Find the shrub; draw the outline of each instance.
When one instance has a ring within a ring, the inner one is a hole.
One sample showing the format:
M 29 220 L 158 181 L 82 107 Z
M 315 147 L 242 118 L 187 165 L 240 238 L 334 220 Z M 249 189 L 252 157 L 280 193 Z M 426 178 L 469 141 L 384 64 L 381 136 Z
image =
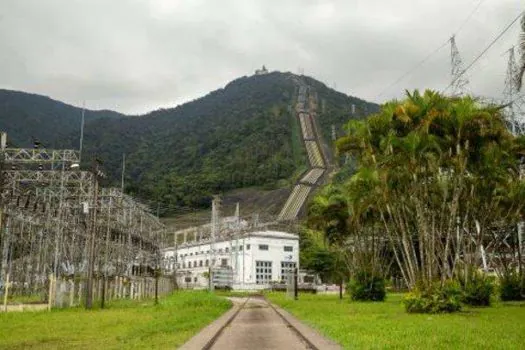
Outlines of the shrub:
M 439 283 L 427 288 L 418 288 L 407 295 L 404 299 L 404 304 L 407 312 L 412 313 L 449 313 L 459 311 L 461 308 L 461 288 L 457 283 L 451 282 L 447 282 L 442 287 Z
M 476 306 L 489 306 L 492 293 L 493 293 L 494 287 L 491 279 L 485 275 L 481 273 L 477 272 L 473 272 L 467 282 L 463 281 L 461 282 L 463 291 L 463 293 L 461 301 L 467 305 Z
M 514 272 L 507 272 L 500 280 L 499 290 L 500 294 L 500 299 L 503 301 L 517 301 L 525 299 L 524 295 L 524 291 L 522 285 L 521 277 L 518 273 Z
M 352 300 L 357 301 L 384 301 L 386 296 L 385 280 L 381 277 L 370 273 L 361 271 L 357 273 L 355 277 L 349 282 L 348 287 Z

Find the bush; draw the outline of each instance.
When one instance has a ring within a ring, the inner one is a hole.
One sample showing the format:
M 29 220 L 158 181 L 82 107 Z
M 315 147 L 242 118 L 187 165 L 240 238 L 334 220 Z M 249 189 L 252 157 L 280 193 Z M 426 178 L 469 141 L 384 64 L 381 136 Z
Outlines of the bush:
M 467 282 L 462 282 L 463 295 L 461 301 L 467 305 L 476 306 L 489 306 L 492 293 L 493 293 L 494 287 L 492 280 L 485 275 L 477 272 L 473 272 Z
M 365 272 L 358 272 L 355 277 L 355 278 L 350 281 L 347 287 L 350 293 L 352 300 L 357 301 L 384 301 L 386 296 L 385 280 L 382 277 Z
M 500 299 L 503 301 L 517 301 L 525 299 L 524 295 L 524 291 L 522 285 L 521 277 L 518 273 L 514 272 L 509 272 L 504 275 L 500 280 L 499 293 L 500 291 Z
M 449 313 L 459 311 L 461 308 L 461 287 L 456 283 L 452 282 L 448 282 L 443 286 L 436 284 L 426 289 L 418 288 L 407 295 L 404 300 L 404 304 L 407 312 L 412 313 Z

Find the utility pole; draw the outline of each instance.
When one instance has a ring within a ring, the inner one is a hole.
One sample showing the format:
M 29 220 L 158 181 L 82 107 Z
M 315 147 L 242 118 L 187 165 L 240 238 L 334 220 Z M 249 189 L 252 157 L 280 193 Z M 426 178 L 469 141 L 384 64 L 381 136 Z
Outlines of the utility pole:
M 7 134 L 2 132 L 0 136 L 0 237 L 2 241 L 4 246 L 7 247 L 7 233 L 5 237 L 4 234 L 3 224 L 4 205 L 3 192 L 4 188 L 5 176 L 4 170 L 5 164 L 5 160 L 4 151 L 6 147 Z M 6 249 L 2 249 L 2 254 L 0 264 L 1 264 L 0 277 L 0 282 L 4 281 L 5 284 L 5 279 L 7 272 L 7 253 Z
M 108 259 L 109 249 L 110 233 L 110 229 L 111 209 L 113 204 L 112 199 L 110 196 L 107 215 L 107 221 L 105 245 L 104 256 L 104 266 L 103 264 L 104 272 L 102 290 L 101 305 L 102 310 L 105 306 L 105 302 L 106 286 L 108 279 Z
M 91 224 L 90 231 L 90 240 L 88 258 L 88 269 L 86 301 L 86 308 L 91 310 L 93 301 L 93 280 L 94 270 L 95 250 L 95 246 L 97 223 L 98 183 L 98 177 L 101 173 L 100 174 L 99 164 L 98 160 L 94 160 L 93 169 L 93 185 L 94 191 L 93 196 Z

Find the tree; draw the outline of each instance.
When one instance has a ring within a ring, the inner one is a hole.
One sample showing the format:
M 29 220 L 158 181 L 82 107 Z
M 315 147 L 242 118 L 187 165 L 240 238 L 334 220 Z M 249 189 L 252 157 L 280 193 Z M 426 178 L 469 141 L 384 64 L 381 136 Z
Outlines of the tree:
M 483 106 L 470 97 L 458 98 L 447 97 L 431 91 L 421 94 L 417 90 L 402 101 L 392 101 L 383 106 L 381 112 L 363 121 L 352 121 L 347 125 L 348 135 L 337 141 L 338 152 L 348 153 L 358 161 L 358 170 L 347 182 L 346 193 L 358 233 L 373 230 L 380 222 L 383 233 L 381 241 L 387 241 L 406 283 L 411 288 L 418 286 L 430 289 L 436 280 L 442 284 L 454 276 L 459 266 L 479 266 L 483 250 L 491 241 L 500 239 L 494 233 L 495 227 L 512 226 L 519 220 L 525 201 L 524 183 L 519 178 L 519 161 L 524 155 L 523 138 L 515 138 L 506 128 L 499 106 Z

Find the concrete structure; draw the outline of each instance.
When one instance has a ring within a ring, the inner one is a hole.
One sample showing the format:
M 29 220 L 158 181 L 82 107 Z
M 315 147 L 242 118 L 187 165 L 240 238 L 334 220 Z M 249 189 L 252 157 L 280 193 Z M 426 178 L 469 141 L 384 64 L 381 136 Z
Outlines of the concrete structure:
M 267 69 L 263 64 L 262 69 L 258 69 L 255 71 L 255 75 L 261 75 L 268 74 L 268 70 Z
M 209 239 L 188 243 L 165 249 L 163 253 L 167 272 L 175 274 L 180 288 L 207 288 L 209 284 L 209 272 L 214 270 L 231 271 L 231 285 L 233 289 L 248 290 L 255 290 L 268 288 L 272 282 L 278 282 L 285 281 L 287 274 L 295 268 L 299 268 L 299 237 L 294 234 L 284 232 L 268 230 L 255 230 L 239 235 L 232 235 L 228 237 L 222 237 L 215 240 Z

